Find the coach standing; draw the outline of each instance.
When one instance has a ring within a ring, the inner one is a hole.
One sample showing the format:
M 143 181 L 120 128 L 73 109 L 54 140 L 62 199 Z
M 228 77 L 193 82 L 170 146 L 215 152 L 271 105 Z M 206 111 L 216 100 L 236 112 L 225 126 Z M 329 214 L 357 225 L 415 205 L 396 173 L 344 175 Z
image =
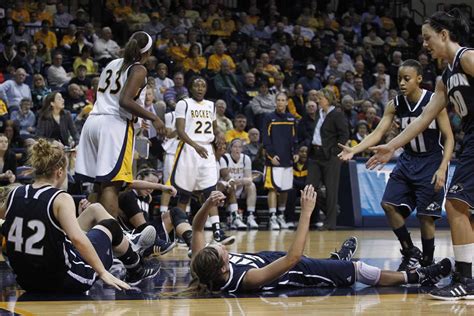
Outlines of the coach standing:
M 337 156 L 340 151 L 338 143 L 345 144 L 349 137 L 347 122 L 342 112 L 336 110 L 334 104 L 335 98 L 333 92 L 327 89 L 320 89 L 316 95 L 316 99 L 318 106 L 318 110 L 316 114 L 316 124 L 314 130 L 306 132 L 306 137 L 305 142 L 309 149 L 309 158 L 307 183 L 312 185 L 316 188 L 320 188 L 321 181 L 326 185 L 326 208 L 327 209 L 326 220 L 320 230 L 332 230 L 336 227 L 338 203 L 338 191 L 341 163 Z

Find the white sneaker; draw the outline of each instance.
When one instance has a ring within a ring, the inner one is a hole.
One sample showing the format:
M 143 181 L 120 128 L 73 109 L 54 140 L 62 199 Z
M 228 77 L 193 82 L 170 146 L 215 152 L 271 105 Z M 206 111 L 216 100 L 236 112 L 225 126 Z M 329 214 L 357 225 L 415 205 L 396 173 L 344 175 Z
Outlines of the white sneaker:
M 247 218 L 247 224 L 250 229 L 257 229 L 259 228 L 258 224 L 255 220 L 255 216 L 253 215 L 249 215 Z
M 278 223 L 279 224 L 281 229 L 287 229 L 289 228 L 288 225 L 285 220 L 284 215 L 278 215 L 277 219 Z
M 246 230 L 247 228 L 247 226 L 243 221 L 240 215 L 238 215 L 233 219 L 232 223 L 232 227 L 233 226 L 238 230 Z
M 133 251 L 143 255 L 144 251 L 148 248 L 154 245 L 156 237 L 156 231 L 153 226 L 149 225 L 140 233 L 133 234 L 125 233 L 125 235 L 129 241 Z
M 277 217 L 274 215 L 273 214 L 270 218 L 269 222 L 269 226 L 270 230 L 280 230 L 280 226 L 278 222 Z
M 290 222 L 292 221 L 288 222 L 287 223 L 287 228 L 290 229 L 294 229 L 296 227 L 295 222 Z

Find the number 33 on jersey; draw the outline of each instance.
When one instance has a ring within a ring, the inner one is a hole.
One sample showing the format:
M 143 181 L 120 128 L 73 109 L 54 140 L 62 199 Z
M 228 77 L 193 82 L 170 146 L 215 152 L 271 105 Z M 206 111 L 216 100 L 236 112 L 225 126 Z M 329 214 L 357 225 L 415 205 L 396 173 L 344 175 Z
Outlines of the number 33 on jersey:
M 194 141 L 203 144 L 209 144 L 213 142 L 214 138 L 213 127 L 213 123 L 216 118 L 215 107 L 213 102 L 206 100 L 198 102 L 191 98 L 185 98 L 177 103 L 175 112 L 176 114 L 176 118 L 181 118 L 185 119 L 185 133 Z

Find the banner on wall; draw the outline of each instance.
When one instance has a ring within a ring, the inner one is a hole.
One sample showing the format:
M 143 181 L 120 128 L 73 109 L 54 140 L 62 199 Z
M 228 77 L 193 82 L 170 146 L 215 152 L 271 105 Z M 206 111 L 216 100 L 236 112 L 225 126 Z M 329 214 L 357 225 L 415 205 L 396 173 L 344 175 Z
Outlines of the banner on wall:
M 391 173 L 396 164 L 393 162 L 387 163 L 382 170 L 370 170 L 366 169 L 365 162 L 357 161 L 357 167 L 358 179 L 360 196 L 361 210 L 361 216 L 385 216 L 384 212 L 380 204 L 387 183 Z M 448 173 L 448 186 L 451 179 L 455 168 L 455 164 L 451 162 Z M 416 214 L 414 211 L 412 215 Z

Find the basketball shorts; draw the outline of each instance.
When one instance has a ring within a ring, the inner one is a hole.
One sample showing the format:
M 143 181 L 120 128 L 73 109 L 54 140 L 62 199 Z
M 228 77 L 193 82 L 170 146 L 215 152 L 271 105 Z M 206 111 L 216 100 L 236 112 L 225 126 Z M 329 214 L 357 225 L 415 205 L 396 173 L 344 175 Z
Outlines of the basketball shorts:
M 181 141 L 176 151 L 174 162 L 169 183 L 177 188 L 178 190 L 189 194 L 195 191 L 202 191 L 216 186 L 218 180 L 217 171 L 217 164 L 213 148 L 211 144 L 199 144 L 207 149 L 208 156 L 207 158 L 203 158 L 197 153 L 193 147 Z
M 382 202 L 396 206 L 401 215 L 406 218 L 416 208 L 417 212 L 417 216 L 430 216 L 436 219 L 441 217 L 442 206 L 444 199 L 445 189 L 443 188 L 439 191 L 435 193 L 434 186 L 431 182 L 433 176 L 439 167 L 442 160 L 442 153 L 437 153 L 427 156 L 415 156 L 404 153 L 399 158 L 396 166 L 390 175 L 382 200 Z
M 474 133 L 464 135 L 463 144 L 463 148 L 462 152 L 458 158 L 458 161 L 453 176 L 451 180 L 449 189 L 446 195 L 446 200 L 460 200 L 468 205 L 472 214 L 474 209 Z
M 166 153 L 164 157 L 163 170 L 163 183 L 165 183 L 169 180 L 173 167 L 174 160 L 175 158 L 175 154 L 172 154 Z
M 96 182 L 100 182 L 123 181 L 130 184 L 133 180 L 132 167 L 133 162 L 134 140 L 134 134 L 133 123 L 117 116 L 111 115 L 90 115 L 86 121 L 82 130 L 77 152 L 76 167 L 76 174 L 85 181 Z
M 278 192 L 284 192 L 288 191 L 292 188 L 293 184 L 293 167 L 284 167 L 266 166 L 265 169 L 264 179 L 265 179 L 264 185 L 265 189 L 274 190 Z

